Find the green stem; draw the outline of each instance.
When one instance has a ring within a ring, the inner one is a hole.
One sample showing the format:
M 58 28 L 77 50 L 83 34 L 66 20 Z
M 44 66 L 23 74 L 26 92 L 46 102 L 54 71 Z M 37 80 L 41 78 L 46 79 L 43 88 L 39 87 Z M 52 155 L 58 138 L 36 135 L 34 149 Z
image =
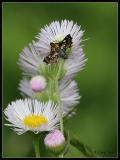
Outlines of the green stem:
M 39 135 L 34 134 L 33 137 L 33 143 L 35 151 L 35 154 L 37 158 L 40 157 L 39 146 Z
M 62 59 L 60 62 L 59 69 L 57 74 L 56 79 L 59 80 L 59 78 L 62 73 L 61 72 L 64 64 L 64 60 Z
M 56 96 L 59 110 L 60 122 L 60 129 L 63 134 L 63 122 L 62 113 L 61 104 L 60 95 L 59 91 L 58 82 L 59 81 L 55 80 L 55 84 L 56 94 L 58 96 Z
M 59 67 L 59 69 L 57 75 L 55 79 L 55 87 L 56 93 L 57 97 L 56 95 L 59 110 L 60 124 L 60 129 L 62 133 L 63 134 L 64 134 L 63 129 L 63 119 L 62 115 L 61 102 L 59 88 L 59 83 L 58 85 L 59 78 L 61 74 L 62 69 L 64 62 L 64 60 L 61 60 Z M 63 158 L 63 154 L 61 154 L 60 153 L 59 158 Z
M 63 134 L 63 120 L 62 115 L 61 102 L 60 96 L 59 87 L 58 81 L 61 73 L 64 61 L 65 60 L 61 60 L 59 68 L 57 75 L 55 79 L 55 86 L 57 98 L 57 100 L 59 108 L 60 124 L 60 129 Z
M 63 153 L 59 155 L 59 158 L 63 158 Z

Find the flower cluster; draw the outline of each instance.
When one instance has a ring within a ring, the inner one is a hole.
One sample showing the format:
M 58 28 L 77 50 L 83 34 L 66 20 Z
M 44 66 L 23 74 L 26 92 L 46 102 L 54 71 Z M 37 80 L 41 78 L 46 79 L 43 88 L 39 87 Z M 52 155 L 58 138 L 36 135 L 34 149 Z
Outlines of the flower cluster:
M 5 125 L 12 126 L 13 130 L 17 132 L 19 135 L 27 131 L 32 131 L 36 134 L 45 131 L 51 131 L 44 140 L 46 145 L 53 148 L 57 145 L 61 145 L 65 140 L 63 129 L 63 118 L 67 115 L 68 117 L 74 113 L 76 113 L 70 110 L 75 107 L 79 102 L 80 97 L 79 94 L 77 84 L 73 79 L 77 72 L 81 71 L 84 67 L 86 61 L 84 52 L 80 43 L 83 41 L 82 38 L 84 31 L 82 31 L 78 25 L 73 23 L 73 21 L 66 20 L 62 20 L 61 23 L 57 21 L 53 22 L 41 29 L 41 32 L 36 36 L 37 42 L 33 41 L 29 45 L 29 47 L 25 47 L 20 55 L 18 62 L 17 62 L 23 72 L 23 77 L 19 84 L 19 89 L 21 94 L 25 99 L 21 99 L 11 103 L 4 111 L 6 118 L 10 123 Z M 60 133 L 59 128 L 61 131 Z

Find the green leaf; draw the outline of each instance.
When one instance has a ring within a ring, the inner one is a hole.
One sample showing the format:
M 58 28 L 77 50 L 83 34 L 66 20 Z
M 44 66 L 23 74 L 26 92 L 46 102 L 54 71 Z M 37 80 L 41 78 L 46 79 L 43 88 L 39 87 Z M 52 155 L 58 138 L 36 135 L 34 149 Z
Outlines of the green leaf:
M 74 106 L 64 115 L 63 120 L 65 121 L 69 119 L 69 115 L 73 113 L 72 112 L 76 110 L 76 107 Z
M 93 151 L 88 145 L 83 143 L 83 142 L 80 141 L 79 137 L 75 136 L 77 135 L 72 136 L 74 135 L 70 136 L 70 144 L 72 145 L 85 155 L 87 157 L 96 157 L 95 153 Z M 65 135 L 67 131 L 65 129 Z

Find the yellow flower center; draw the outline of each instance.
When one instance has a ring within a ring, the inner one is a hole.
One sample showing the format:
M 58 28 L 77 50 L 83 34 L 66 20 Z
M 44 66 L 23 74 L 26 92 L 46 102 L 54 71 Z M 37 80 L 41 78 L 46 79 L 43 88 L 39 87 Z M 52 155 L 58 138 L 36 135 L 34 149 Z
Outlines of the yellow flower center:
M 26 115 L 24 121 L 23 120 L 24 125 L 28 126 L 29 127 L 33 128 L 37 126 L 39 126 L 40 127 L 42 123 L 45 124 L 47 123 L 47 119 L 41 114 L 42 115 L 35 115 L 34 112 L 32 116 L 32 114 Z

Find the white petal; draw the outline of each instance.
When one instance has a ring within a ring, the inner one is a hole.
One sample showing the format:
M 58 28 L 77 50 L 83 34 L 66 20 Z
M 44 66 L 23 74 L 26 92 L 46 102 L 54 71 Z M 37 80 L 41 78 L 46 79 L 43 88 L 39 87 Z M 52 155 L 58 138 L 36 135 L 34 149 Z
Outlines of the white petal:
M 10 122 L 10 124 L 4 124 L 7 126 L 11 126 L 14 131 L 18 134 L 20 135 L 29 130 L 35 132 L 35 133 L 39 133 L 41 131 L 50 131 L 54 129 L 59 127 L 59 121 L 58 110 L 58 106 L 54 105 L 52 101 L 48 101 L 47 103 L 42 103 L 36 100 L 27 99 L 21 100 L 21 99 L 14 102 L 11 102 L 4 111 L 5 116 L 6 120 Z M 47 121 L 47 125 L 42 124 L 42 126 L 38 127 L 40 126 L 33 127 L 35 128 L 25 126 L 23 122 L 26 115 L 32 114 L 34 113 L 35 115 L 39 115 L 41 114 L 46 117 Z

